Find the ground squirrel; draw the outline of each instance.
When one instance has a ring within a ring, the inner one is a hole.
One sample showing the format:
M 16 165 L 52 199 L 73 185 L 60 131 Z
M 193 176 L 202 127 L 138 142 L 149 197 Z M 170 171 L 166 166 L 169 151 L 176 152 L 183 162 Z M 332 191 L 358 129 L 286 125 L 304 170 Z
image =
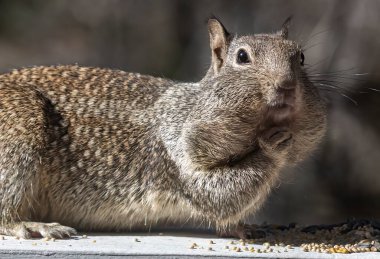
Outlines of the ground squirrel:
M 183 83 L 166 79 L 107 69 L 73 66 L 36 67 L 17 70 L 0 76 L 0 233 L 25 238 L 38 236 L 60 238 L 75 234 L 75 229 L 89 231 L 120 231 L 165 223 L 201 222 L 212 225 L 222 233 L 231 233 L 241 220 L 258 209 L 277 180 L 280 170 L 301 160 L 313 150 L 324 134 L 326 122 L 326 110 L 317 90 L 310 82 L 303 68 L 304 58 L 301 47 L 293 41 L 287 39 L 288 20 L 278 33 L 237 36 L 229 33 L 217 18 L 209 18 L 208 23 L 211 51 L 211 66 L 202 80 L 196 83 Z

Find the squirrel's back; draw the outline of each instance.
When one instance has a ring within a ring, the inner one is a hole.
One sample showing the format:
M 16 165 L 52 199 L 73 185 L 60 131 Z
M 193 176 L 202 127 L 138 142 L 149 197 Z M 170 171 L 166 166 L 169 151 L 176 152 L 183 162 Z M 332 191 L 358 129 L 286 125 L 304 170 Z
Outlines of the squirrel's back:
M 84 112 L 83 109 L 90 113 L 86 115 L 89 116 L 93 113 L 97 115 L 106 115 L 99 112 L 102 107 L 117 108 L 144 109 L 150 106 L 173 82 L 160 78 L 134 73 L 128 73 L 123 71 L 100 68 L 72 66 L 61 66 L 35 67 L 16 70 L 6 74 L 0 75 L 0 88 L 4 88 L 4 84 L 15 89 L 29 87 L 34 88 L 50 99 L 57 108 L 67 112 L 71 109 L 76 110 L 79 114 Z M 116 109 L 114 113 L 120 115 Z M 112 119 L 112 114 L 108 114 Z

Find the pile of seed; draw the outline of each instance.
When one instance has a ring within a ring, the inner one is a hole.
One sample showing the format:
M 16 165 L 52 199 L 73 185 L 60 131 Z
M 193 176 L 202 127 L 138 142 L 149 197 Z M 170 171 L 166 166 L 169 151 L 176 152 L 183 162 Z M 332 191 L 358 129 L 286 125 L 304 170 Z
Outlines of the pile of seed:
M 260 225 L 251 225 L 249 226 L 256 238 L 248 241 L 250 243 L 263 244 L 268 243 L 287 246 L 297 246 L 301 247 L 303 251 L 308 252 L 333 253 L 350 253 L 373 252 L 380 252 L 380 222 L 375 220 L 349 220 L 340 224 L 322 225 L 314 225 L 305 227 L 292 223 L 287 226 L 281 225 L 270 225 L 266 224 Z

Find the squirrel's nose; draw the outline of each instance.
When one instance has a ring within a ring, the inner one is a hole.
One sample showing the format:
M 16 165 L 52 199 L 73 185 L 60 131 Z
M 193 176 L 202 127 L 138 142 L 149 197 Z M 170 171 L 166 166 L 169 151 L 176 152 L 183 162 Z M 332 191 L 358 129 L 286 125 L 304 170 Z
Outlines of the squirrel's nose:
M 275 81 L 275 85 L 276 89 L 289 90 L 295 89 L 296 85 L 297 84 L 295 79 L 291 78 L 282 78 L 284 77 L 280 78 Z

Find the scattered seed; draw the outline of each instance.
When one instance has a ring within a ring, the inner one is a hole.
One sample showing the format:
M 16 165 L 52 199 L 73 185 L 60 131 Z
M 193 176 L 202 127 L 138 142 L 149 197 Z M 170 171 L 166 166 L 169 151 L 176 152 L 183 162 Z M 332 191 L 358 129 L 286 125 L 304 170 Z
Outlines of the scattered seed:
M 0 240 L 5 240 L 4 236 L 0 235 Z
M 306 227 L 294 224 L 287 226 L 272 225 L 266 224 L 258 225 L 254 225 L 255 229 L 268 233 L 272 233 L 262 238 L 258 238 L 254 240 L 240 240 L 240 245 L 253 244 L 254 242 L 262 245 L 260 252 L 270 252 L 271 246 L 279 248 L 283 246 L 283 249 L 276 249 L 275 252 L 289 252 L 301 243 L 300 248 L 305 252 L 328 253 L 339 253 L 344 254 L 370 252 L 380 252 L 380 221 L 366 220 L 352 220 L 344 224 L 324 225 L 317 225 Z M 245 247 L 241 247 L 242 250 L 246 250 Z
M 94 243 L 96 243 L 96 240 L 91 241 Z
M 213 251 L 212 247 L 208 247 L 209 252 L 210 251 Z
M 85 239 L 89 237 L 86 235 L 82 235 L 82 239 Z
M 224 249 L 229 249 L 229 246 L 224 246 Z
M 137 238 L 135 238 L 134 241 L 137 242 L 142 242 Z
M 239 246 L 236 250 L 236 252 L 242 252 L 241 248 Z
M 212 239 L 211 241 L 210 239 L 209 244 L 215 244 L 215 243 Z

